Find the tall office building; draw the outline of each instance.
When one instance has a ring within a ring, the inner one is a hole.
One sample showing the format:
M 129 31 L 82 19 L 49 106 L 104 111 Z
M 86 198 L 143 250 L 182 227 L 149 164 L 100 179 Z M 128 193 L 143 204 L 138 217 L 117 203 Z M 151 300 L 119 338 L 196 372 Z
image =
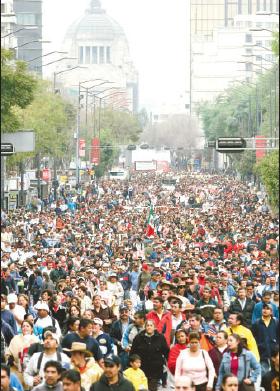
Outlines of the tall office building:
M 16 22 L 16 17 L 13 8 L 13 0 L 1 0 L 1 47 L 3 47 L 7 49 L 13 47 L 17 46 L 17 41 L 13 33 Z
M 241 15 L 254 15 L 258 12 L 271 13 L 279 13 L 279 0 L 190 0 L 191 4 L 191 33 L 194 41 L 208 41 L 213 39 L 213 29 L 221 27 L 232 27 L 234 24 L 234 17 Z
M 29 61 L 39 57 L 39 58 L 33 61 L 29 62 L 29 70 L 42 74 L 42 59 L 40 58 L 42 55 L 42 38 L 42 0 L 14 0 L 14 11 L 16 16 L 17 24 L 15 27 L 15 31 L 20 30 L 15 34 L 17 39 L 17 58 L 20 60 Z M 28 29 L 23 29 L 25 27 Z M 27 28 L 32 27 L 31 29 Z

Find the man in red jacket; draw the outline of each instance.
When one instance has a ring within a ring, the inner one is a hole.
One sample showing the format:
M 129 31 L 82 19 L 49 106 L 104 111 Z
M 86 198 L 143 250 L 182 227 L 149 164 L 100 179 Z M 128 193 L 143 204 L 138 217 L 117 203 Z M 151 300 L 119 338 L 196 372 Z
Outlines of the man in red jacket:
M 169 347 L 174 341 L 175 333 L 175 332 L 177 328 L 185 319 L 185 315 L 182 311 L 182 303 L 181 299 L 180 299 L 175 296 L 170 296 L 169 298 L 171 309 L 162 319 L 158 327 L 158 329 L 160 333 L 164 334 L 166 341 Z
M 164 302 L 164 300 L 162 297 L 158 296 L 153 299 L 153 307 L 154 309 L 147 314 L 146 317 L 147 320 L 153 320 L 158 331 L 160 332 L 159 325 L 163 318 L 168 312 L 165 311 L 163 306 Z

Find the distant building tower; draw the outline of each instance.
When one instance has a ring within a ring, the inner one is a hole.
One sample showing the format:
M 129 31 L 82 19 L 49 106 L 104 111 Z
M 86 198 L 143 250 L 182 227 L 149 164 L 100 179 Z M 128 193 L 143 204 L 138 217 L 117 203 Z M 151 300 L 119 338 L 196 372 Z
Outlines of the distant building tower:
M 1 0 L 1 47 L 3 47 L 7 49 L 14 47 L 17 45 L 17 41 L 15 37 L 12 33 L 15 30 L 16 18 L 13 7 L 13 0 Z
M 92 79 L 103 79 L 115 83 L 102 86 L 100 90 L 111 87 L 119 87 L 126 91 L 125 97 L 123 97 L 123 104 L 131 111 L 138 112 L 138 74 L 134 66 L 130 57 L 129 48 L 126 36 L 121 26 L 102 9 L 100 0 L 92 0 L 89 8 L 84 15 L 77 20 L 71 25 L 66 33 L 62 50 L 69 53 L 66 55 L 77 60 L 65 60 L 57 64 L 56 69 L 58 72 L 64 69 L 70 68 L 78 65 L 88 69 L 77 69 L 72 72 L 66 72 L 61 75 L 61 80 L 66 87 L 73 89 L 73 85 L 77 85 L 77 80 L 80 81 Z M 114 93 L 113 88 L 110 92 Z M 119 95 L 118 99 L 122 100 Z

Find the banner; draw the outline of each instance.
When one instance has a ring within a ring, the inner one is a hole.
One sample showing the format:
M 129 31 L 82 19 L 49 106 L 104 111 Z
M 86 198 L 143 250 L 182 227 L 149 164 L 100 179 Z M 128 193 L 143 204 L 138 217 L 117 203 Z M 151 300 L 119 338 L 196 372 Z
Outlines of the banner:
M 265 157 L 266 153 L 267 139 L 266 141 L 265 136 L 257 135 L 254 137 L 256 138 L 255 142 L 256 150 L 256 159 L 257 161 Z
M 79 157 L 85 157 L 85 145 L 86 147 L 85 139 L 80 139 L 79 142 Z
M 98 138 L 93 138 L 91 144 L 91 163 L 97 165 L 100 163 L 100 142 Z
M 44 168 L 42 171 L 42 180 L 46 182 L 49 182 L 51 178 L 51 173 L 49 168 Z

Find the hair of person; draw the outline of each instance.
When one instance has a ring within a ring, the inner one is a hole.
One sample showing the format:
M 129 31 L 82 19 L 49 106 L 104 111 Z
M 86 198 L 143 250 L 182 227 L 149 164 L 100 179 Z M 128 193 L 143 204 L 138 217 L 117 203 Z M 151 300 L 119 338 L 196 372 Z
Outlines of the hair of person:
M 27 295 L 23 293 L 22 293 L 18 295 L 18 300 L 21 296 L 22 297 L 27 301 L 27 306 L 29 303 L 29 299 Z
M 136 354 L 132 354 L 129 358 L 129 362 L 131 363 L 137 361 L 135 360 L 140 360 L 141 362 L 141 357 L 140 356 Z
M 262 295 L 263 299 L 266 295 L 267 296 L 271 297 L 271 292 L 269 291 L 264 291 Z
M 71 312 L 71 308 L 74 307 L 79 311 L 79 317 L 81 315 L 81 311 L 80 307 L 75 304 L 71 304 L 68 310 L 69 315 Z
M 95 294 L 94 296 L 93 294 L 92 301 L 94 301 L 98 296 L 101 300 L 101 295 L 99 294 Z
M 147 319 L 145 322 L 145 328 L 148 323 L 153 323 L 153 324 L 155 328 L 155 323 L 153 319 Z
M 214 309 L 214 311 L 217 309 L 222 311 L 223 313 L 223 307 L 221 305 L 217 305 Z
M 79 330 L 83 329 L 81 328 L 86 328 L 88 326 L 93 324 L 93 321 L 90 319 L 86 319 L 82 318 L 80 321 L 79 326 Z
M 195 318 L 196 321 L 200 321 L 201 323 L 202 318 L 201 314 L 196 313 L 192 313 L 189 317 L 189 320 L 191 318 Z
M 164 299 L 160 296 L 157 296 L 152 299 L 155 301 L 157 301 L 161 303 L 162 305 L 164 303 Z
M 50 280 L 50 278 L 47 272 L 43 272 L 42 275 L 45 279 L 46 282 L 49 282 Z
M 78 287 L 78 291 L 79 289 L 82 290 L 85 294 L 87 292 L 87 288 L 85 286 L 81 285 Z
M 227 340 L 228 338 L 228 333 L 226 331 L 222 330 L 221 330 L 216 334 L 223 334 L 225 339 Z
M 146 316 L 144 312 L 140 311 L 136 311 L 138 312 L 135 312 L 134 316 L 136 316 L 142 319 L 146 320 Z
M 192 341 L 190 340 L 195 339 L 200 340 L 201 338 L 201 333 L 199 332 L 190 332 L 189 335 L 189 341 Z
M 65 379 L 69 380 L 74 383 L 81 383 L 81 377 L 80 373 L 76 370 L 71 369 L 62 373 L 62 380 Z
M 41 276 L 42 278 L 42 273 L 40 269 L 36 269 L 35 268 L 34 273 L 36 276 Z
M 33 330 L 34 326 L 33 325 L 29 320 L 25 319 L 21 322 L 21 329 L 24 323 L 26 323 L 30 325 Z M 27 316 L 29 315 L 31 314 L 27 314 Z
M 279 347 L 277 346 L 273 346 L 271 349 L 271 357 L 275 358 L 279 353 Z
M 1 370 L 5 371 L 8 377 L 10 377 L 10 366 L 9 366 L 5 364 L 1 363 Z
M 186 378 L 188 378 L 190 382 L 190 388 L 194 388 L 195 390 L 195 385 L 192 379 L 190 378 L 189 377 L 189 376 L 182 375 L 175 378 L 175 383 L 176 385 L 176 381 L 182 379 L 185 383 Z
M 234 374 L 230 373 L 228 373 L 224 375 L 222 381 L 222 386 L 226 386 L 225 385 L 227 381 L 227 379 L 232 377 L 237 378 Z
M 60 374 L 63 372 L 63 368 L 61 363 L 57 361 L 53 360 L 49 360 L 51 361 L 47 361 L 44 366 L 44 373 L 48 368 L 52 367 L 50 368 L 56 368 L 56 369 L 59 375 Z
M 147 296 L 149 300 L 154 296 L 154 291 L 153 290 L 149 290 Z
M 244 287 L 239 287 L 238 290 L 238 292 L 242 290 L 245 290 L 246 292 L 246 288 Z
M 41 292 L 41 296 L 45 293 L 47 293 L 51 298 L 53 295 L 53 291 L 49 289 L 45 289 Z
M 244 342 L 240 336 L 241 335 L 235 334 L 231 334 L 230 336 L 234 338 L 238 343 L 237 352 L 237 356 L 240 356 L 244 347 Z
M 244 321 L 244 318 L 242 313 L 236 313 L 236 320 L 240 322 L 240 325 L 242 325 Z
M 170 301 L 172 302 L 170 303 L 174 304 L 178 304 L 179 308 L 182 308 L 182 301 L 177 299 L 174 299 Z
M 73 304 L 71 304 L 73 300 L 76 300 L 77 302 L 77 304 L 80 308 L 81 304 L 81 301 L 79 297 L 75 296 L 71 298 L 70 302 L 71 306 Z
M 79 320 L 79 318 L 77 317 L 70 317 L 68 318 L 66 323 L 68 328 L 73 325 L 74 325 L 75 322 Z
M 179 330 L 178 328 L 175 332 L 175 336 L 180 333 L 184 333 L 187 337 L 187 331 L 185 329 L 181 328 Z

